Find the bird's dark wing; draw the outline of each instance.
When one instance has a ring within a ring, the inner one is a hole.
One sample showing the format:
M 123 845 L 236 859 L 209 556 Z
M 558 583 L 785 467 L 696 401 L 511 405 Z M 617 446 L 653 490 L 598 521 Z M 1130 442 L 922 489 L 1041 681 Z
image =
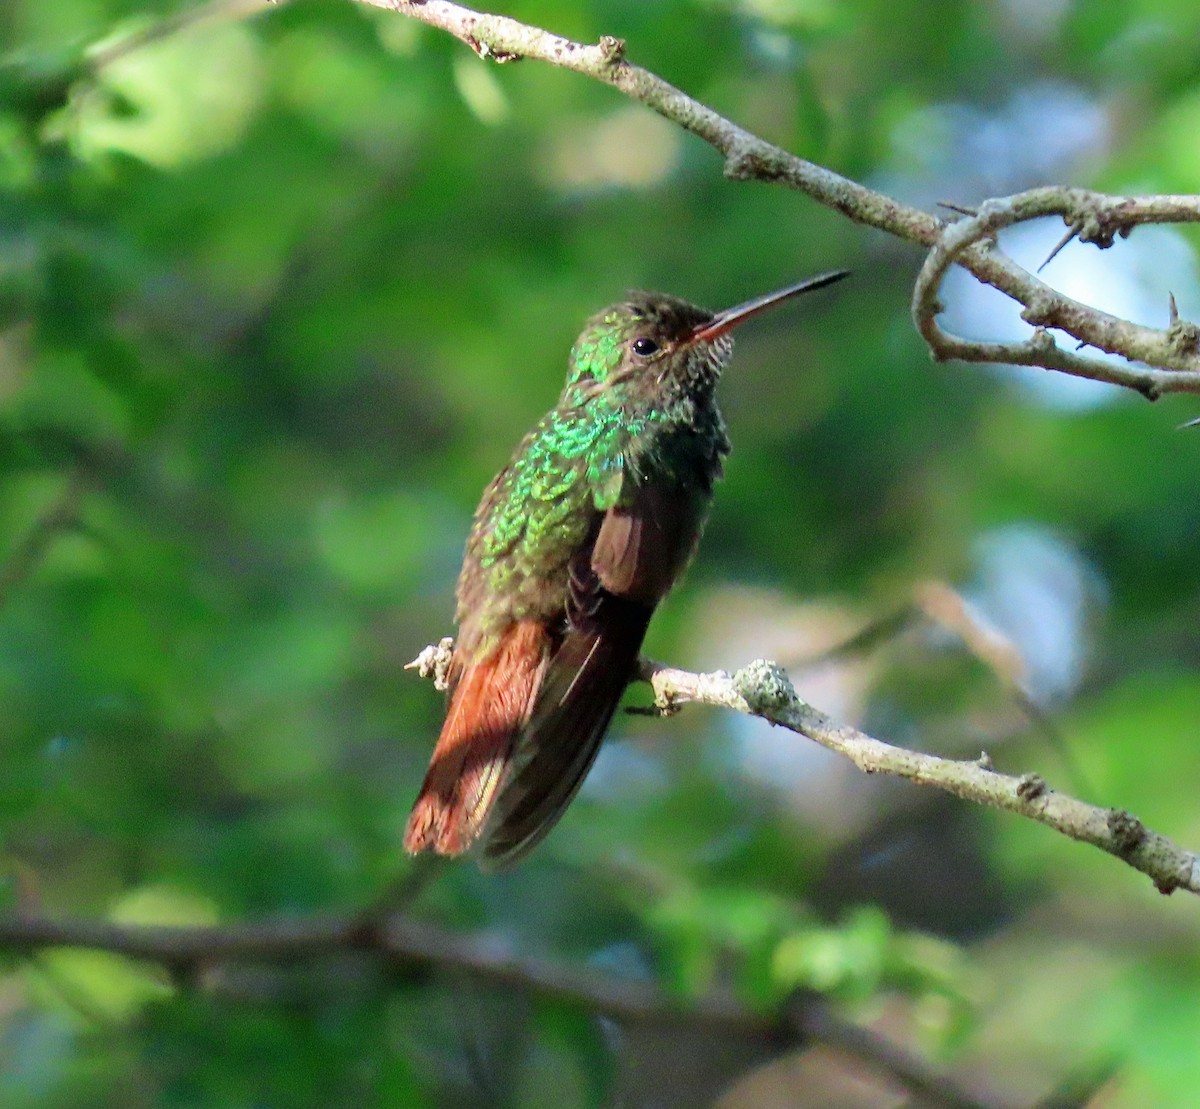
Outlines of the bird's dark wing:
M 495 867 L 512 865 L 532 849 L 554 826 L 583 782 L 634 669 L 650 616 L 686 565 L 698 538 L 707 497 L 675 486 L 634 488 L 625 503 L 600 515 L 589 541 L 572 560 L 565 635 L 550 659 L 527 726 L 521 732 L 482 838 L 484 864 Z

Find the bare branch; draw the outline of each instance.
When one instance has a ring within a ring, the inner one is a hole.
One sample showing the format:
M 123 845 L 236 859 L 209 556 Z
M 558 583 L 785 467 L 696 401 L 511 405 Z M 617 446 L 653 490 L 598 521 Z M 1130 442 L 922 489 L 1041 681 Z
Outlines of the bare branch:
M 1070 235 L 1104 249 L 1139 223 L 1200 222 L 1200 196 L 1110 197 L 1080 189 L 1048 187 L 985 203 L 976 214 L 950 224 L 788 152 L 747 131 L 654 74 L 627 61 L 623 41 L 606 36 L 597 45 L 584 45 L 507 17 L 477 12 L 447 0 L 356 0 L 361 3 L 394 11 L 449 32 L 483 57 L 499 61 L 534 58 L 606 83 L 700 137 L 724 156 L 726 177 L 779 183 L 802 192 L 852 220 L 931 249 L 913 298 L 914 317 L 935 358 L 1033 365 L 1132 388 L 1152 400 L 1167 392 L 1200 392 L 1200 346 L 1195 328 L 1161 331 L 1136 325 L 1065 297 L 986 242 L 1001 227 L 1040 216 L 1061 215 L 1068 225 Z M 1023 317 L 1037 328 L 1025 343 L 973 343 L 949 335 L 936 326 L 938 286 L 948 266 L 955 263 L 1025 306 Z M 1047 328 L 1062 329 L 1083 344 L 1147 364 L 1151 369 L 1110 364 L 1058 348 Z
M 1011 776 L 996 772 L 986 754 L 969 761 L 947 759 L 888 744 L 847 725 L 838 724 L 798 697 L 788 676 L 778 664 L 760 659 L 735 672 L 692 673 L 643 660 L 637 679 L 652 685 L 657 712 L 670 715 L 687 703 L 705 704 L 756 716 L 804 736 L 849 759 L 864 773 L 881 773 L 942 789 L 966 800 L 1026 817 L 1073 839 L 1101 848 L 1151 878 L 1165 895 L 1179 889 L 1200 894 L 1200 857 L 1150 829 L 1125 810 L 1098 807 L 1050 789 L 1039 775 Z M 434 675 L 443 657 L 448 660 L 453 641 L 447 638 L 419 654 L 423 674 Z
M 606 35 L 595 45 L 579 43 L 504 16 L 478 12 L 447 0 L 355 0 L 361 3 L 402 14 L 446 31 L 484 57 L 511 60 L 518 58 L 536 59 L 602 81 L 701 138 L 725 157 L 725 175 L 731 179 L 773 181 L 801 191 L 854 221 L 889 232 L 911 242 L 931 247 L 945 226 L 937 217 L 906 205 L 774 145 L 744 129 L 651 72 L 626 61 L 624 41 Z
M 964 799 L 1031 819 L 1071 838 L 1099 847 L 1150 877 L 1162 893 L 1181 889 L 1200 894 L 1200 858 L 1146 827 L 1126 810 L 1099 808 L 1053 790 L 1037 775 L 1014 777 L 996 772 L 986 755 L 973 761 L 952 760 L 894 746 L 833 720 L 799 698 L 785 672 L 771 661 L 757 660 L 732 675 L 722 671 L 698 674 L 644 662 L 640 678 L 651 683 L 659 711 L 674 712 L 684 703 L 703 703 L 757 716 L 802 735 L 849 759 L 864 773 L 882 773 L 942 789 Z

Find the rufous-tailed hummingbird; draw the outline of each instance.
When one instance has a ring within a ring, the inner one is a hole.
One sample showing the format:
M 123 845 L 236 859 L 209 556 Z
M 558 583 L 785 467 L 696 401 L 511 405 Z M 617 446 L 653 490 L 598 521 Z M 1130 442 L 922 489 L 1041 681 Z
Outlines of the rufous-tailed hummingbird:
M 713 390 L 733 351 L 732 329 L 767 308 L 842 279 L 847 271 L 832 271 L 715 314 L 672 296 L 639 292 L 591 317 L 571 351 L 568 378 L 558 403 L 519 444 L 513 457 L 488 486 L 477 509 L 457 587 L 457 634 L 449 670 L 450 696 L 447 714 L 403 841 L 408 851 L 457 855 L 478 844 L 485 867 L 512 864 L 538 844 L 567 808 L 589 770 L 635 666 L 651 615 L 686 567 L 697 544 L 729 443 Z

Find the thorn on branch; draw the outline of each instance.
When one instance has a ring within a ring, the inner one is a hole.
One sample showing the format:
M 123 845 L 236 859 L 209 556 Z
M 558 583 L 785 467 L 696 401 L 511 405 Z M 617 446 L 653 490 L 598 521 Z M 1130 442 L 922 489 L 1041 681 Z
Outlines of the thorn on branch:
M 1072 225 L 1053 248 L 1035 272 L 1040 274 L 1050 263 L 1078 234 L 1078 228 Z
M 1178 311 L 1177 303 L 1173 293 L 1169 293 L 1169 326 L 1166 332 L 1170 348 L 1182 358 L 1195 353 L 1200 349 L 1200 328 L 1195 323 L 1182 319 Z
M 630 715 L 663 718 L 674 716 L 680 711 L 682 704 L 671 689 L 661 682 L 654 682 L 652 677 L 649 680 L 655 695 L 654 702 L 649 705 L 638 705 L 628 706 L 624 709 L 625 713 Z
M 988 258 L 999 232 L 1015 224 L 1052 215 L 1061 217 L 1069 230 L 1040 268 L 1044 268 L 1073 237 L 1104 249 L 1139 224 L 1200 221 L 1198 198 L 1112 197 L 1083 190 L 1046 187 L 983 202 L 976 213 L 943 225 L 931 245 L 913 290 L 911 305 L 913 321 L 936 361 L 958 360 L 1036 366 L 1134 389 L 1152 401 L 1167 392 L 1200 392 L 1200 327 L 1179 321 L 1174 330 L 1147 328 L 1105 314 L 1054 290 L 1028 272 L 1012 286 L 994 280 L 982 270 L 1007 263 L 1001 250 L 995 263 Z M 948 269 L 956 263 L 1023 304 L 1022 318 L 1034 327 L 1063 332 L 1083 346 L 1124 357 L 1125 364 L 1106 358 L 1084 356 L 1060 345 L 1055 336 L 1038 330 L 1029 341 L 1009 342 L 967 339 L 947 332 L 938 321 L 941 307 L 937 294 Z

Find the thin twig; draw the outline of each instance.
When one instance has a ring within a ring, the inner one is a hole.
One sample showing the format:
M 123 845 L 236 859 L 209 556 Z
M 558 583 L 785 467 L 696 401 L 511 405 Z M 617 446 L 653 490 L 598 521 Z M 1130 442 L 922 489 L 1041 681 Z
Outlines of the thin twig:
M 959 1109 L 980 1105 L 979 1097 L 966 1091 L 942 1075 L 933 1073 L 923 1061 L 889 1041 L 882 1041 L 868 1029 L 842 1020 L 836 1016 L 822 998 L 805 995 L 792 1010 L 792 1020 L 797 1029 L 813 1040 L 857 1058 L 869 1057 L 878 1067 L 884 1068 L 924 1105 L 954 1106 Z
M 606 83 L 703 139 L 725 157 L 725 175 L 731 179 L 775 181 L 799 190 L 854 221 L 888 231 L 916 244 L 932 246 L 944 225 L 937 217 L 909 206 L 777 147 L 724 117 L 655 74 L 626 60 L 624 40 L 604 35 L 597 44 L 582 44 L 505 16 L 478 12 L 447 0 L 355 0 L 360 3 L 398 13 L 446 31 L 483 56 L 536 59 Z

